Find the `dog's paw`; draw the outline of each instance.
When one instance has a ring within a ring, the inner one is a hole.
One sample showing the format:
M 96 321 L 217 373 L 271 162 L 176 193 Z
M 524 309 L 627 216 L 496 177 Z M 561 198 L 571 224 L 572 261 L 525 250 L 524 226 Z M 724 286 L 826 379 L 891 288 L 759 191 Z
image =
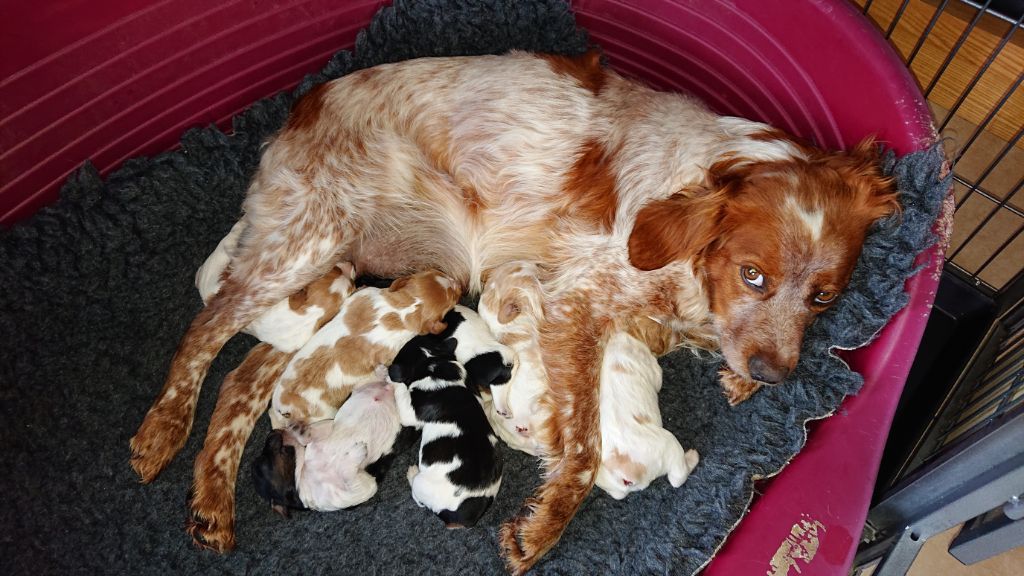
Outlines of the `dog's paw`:
M 518 515 L 502 525 L 499 534 L 499 541 L 501 548 L 501 554 L 505 561 L 507 570 L 514 576 L 520 576 L 532 568 L 556 543 L 564 526 L 556 526 L 549 522 L 542 521 L 544 515 L 541 511 L 541 517 L 536 516 L 543 506 L 539 498 L 530 498 L 525 501 Z
M 154 406 L 149 412 L 136 433 L 130 440 L 130 465 L 138 475 L 142 483 L 150 483 L 162 472 L 184 445 L 188 435 L 191 422 L 178 415 L 172 415 Z
M 207 515 L 198 511 L 193 508 L 186 526 L 186 530 L 197 547 L 223 554 L 234 549 L 235 545 L 235 539 L 233 523 L 233 515 L 228 515 L 225 519 L 215 513 Z
M 235 548 L 234 517 L 234 495 L 233 484 L 226 485 L 219 481 L 216 475 L 206 472 L 204 467 L 199 465 L 196 472 L 197 481 L 191 490 L 189 496 L 189 519 L 186 525 L 186 530 L 197 547 L 221 553 L 225 553 Z
M 501 555 L 505 562 L 508 572 L 514 576 L 519 576 L 525 573 L 532 566 L 535 561 L 530 559 L 521 540 L 521 528 L 525 521 L 525 517 L 518 516 L 500 526 L 499 543 L 501 547 Z
M 719 372 L 720 382 L 727 400 L 730 406 L 736 406 L 751 397 L 761 387 L 760 383 L 743 378 L 730 370 L 724 369 Z

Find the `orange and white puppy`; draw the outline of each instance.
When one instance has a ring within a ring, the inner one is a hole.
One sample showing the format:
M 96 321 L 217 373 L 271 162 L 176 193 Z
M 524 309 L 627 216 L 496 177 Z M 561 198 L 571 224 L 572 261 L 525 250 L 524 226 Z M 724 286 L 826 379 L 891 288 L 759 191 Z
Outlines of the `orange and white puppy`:
M 595 483 L 616 499 L 622 499 L 630 493 L 642 490 L 659 477 L 665 474 L 673 487 L 680 487 L 700 460 L 696 450 L 684 450 L 677 438 L 663 426 L 657 397 L 662 385 L 662 372 L 656 358 L 646 344 L 623 332 L 614 332 L 607 342 L 601 371 L 600 406 L 602 453 L 602 461 Z
M 433 269 L 395 280 L 387 290 L 365 286 L 347 298 L 338 314 L 318 331 L 293 357 L 275 385 L 270 412 L 271 422 L 275 429 L 289 428 L 306 444 L 304 428 L 313 423 L 333 417 L 355 387 L 377 381 L 378 367 L 389 365 L 402 346 L 416 335 L 441 332 L 445 327 L 442 317 L 457 303 L 462 289 L 448 277 Z
M 341 307 L 341 303 L 355 290 L 355 269 L 349 262 L 341 262 L 319 279 L 287 298 L 276 303 L 242 330 L 281 351 L 288 353 L 295 352 L 305 344 L 321 326 L 333 318 Z M 195 284 L 205 305 L 219 291 L 246 226 L 244 220 L 236 223 L 198 270 L 195 277 Z
M 490 272 L 479 301 L 478 313 L 498 341 L 512 349 L 516 357 L 516 368 L 507 386 L 506 401 L 506 414 L 501 414 L 493 403 L 485 402 L 485 410 L 489 420 L 497 435 L 510 447 L 535 456 L 542 455 L 546 443 L 541 439 L 548 414 L 541 404 L 541 399 L 548 387 L 539 341 L 539 330 L 544 318 L 543 295 L 538 267 L 534 263 L 518 261 L 499 266 Z

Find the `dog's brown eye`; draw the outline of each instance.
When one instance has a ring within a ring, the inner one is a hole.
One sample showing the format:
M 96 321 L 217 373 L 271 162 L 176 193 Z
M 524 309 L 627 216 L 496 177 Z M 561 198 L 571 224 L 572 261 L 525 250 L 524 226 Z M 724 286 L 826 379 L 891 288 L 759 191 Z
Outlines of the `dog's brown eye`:
M 838 293 L 834 291 L 821 291 L 816 294 L 814 299 L 815 303 L 823 305 L 829 304 L 836 299 Z
M 764 276 L 762 272 L 755 267 L 749 266 L 742 266 L 740 270 L 741 272 L 741 276 L 745 283 L 759 290 L 763 289 L 764 285 Z

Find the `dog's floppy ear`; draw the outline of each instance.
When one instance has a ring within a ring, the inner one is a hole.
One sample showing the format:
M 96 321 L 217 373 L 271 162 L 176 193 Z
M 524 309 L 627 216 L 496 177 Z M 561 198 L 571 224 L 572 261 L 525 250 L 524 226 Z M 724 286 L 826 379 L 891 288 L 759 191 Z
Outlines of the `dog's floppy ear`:
M 855 187 L 858 200 L 857 211 L 871 221 L 884 217 L 900 214 L 902 208 L 899 202 L 894 179 L 882 174 L 880 150 L 873 137 L 868 137 L 860 142 L 856 147 L 846 153 L 836 153 L 827 157 L 827 163 L 838 171 L 845 181 Z
M 714 241 L 725 198 L 724 191 L 701 186 L 687 188 L 669 197 L 647 203 L 638 214 L 628 241 L 629 260 L 636 268 L 647 271 L 661 268 L 672 262 L 697 256 Z

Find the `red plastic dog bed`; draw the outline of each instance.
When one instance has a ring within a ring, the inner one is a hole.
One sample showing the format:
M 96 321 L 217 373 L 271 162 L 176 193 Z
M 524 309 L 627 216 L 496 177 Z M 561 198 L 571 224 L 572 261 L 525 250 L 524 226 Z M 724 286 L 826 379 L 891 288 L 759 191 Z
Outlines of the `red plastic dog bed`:
M 54 200 L 64 178 L 87 158 L 105 175 L 131 157 L 168 150 L 187 127 L 212 123 L 228 129 L 228 120 L 253 101 L 291 87 L 338 50 L 352 47 L 357 32 L 384 3 L 379 1 L 283 0 L 273 3 L 196 0 L 109 0 L 85 3 L 8 3 L 0 37 L 0 170 L 0 223 L 11 226 Z M 694 92 L 718 111 L 765 121 L 829 147 L 845 147 L 873 133 L 900 155 L 925 148 L 935 141 L 930 114 L 914 80 L 875 28 L 844 0 L 776 4 L 757 0 L 687 2 L 682 0 L 578 0 L 572 3 L 578 22 L 604 50 L 612 67 L 660 88 Z M 865 376 L 865 387 L 832 417 L 812 425 L 805 449 L 764 490 L 705 573 L 714 575 L 787 574 L 793 564 L 805 575 L 845 574 L 857 545 L 891 418 L 925 326 L 941 269 L 944 241 L 919 258 L 925 269 L 906 284 L 912 299 L 869 346 L 846 355 L 851 367 Z

